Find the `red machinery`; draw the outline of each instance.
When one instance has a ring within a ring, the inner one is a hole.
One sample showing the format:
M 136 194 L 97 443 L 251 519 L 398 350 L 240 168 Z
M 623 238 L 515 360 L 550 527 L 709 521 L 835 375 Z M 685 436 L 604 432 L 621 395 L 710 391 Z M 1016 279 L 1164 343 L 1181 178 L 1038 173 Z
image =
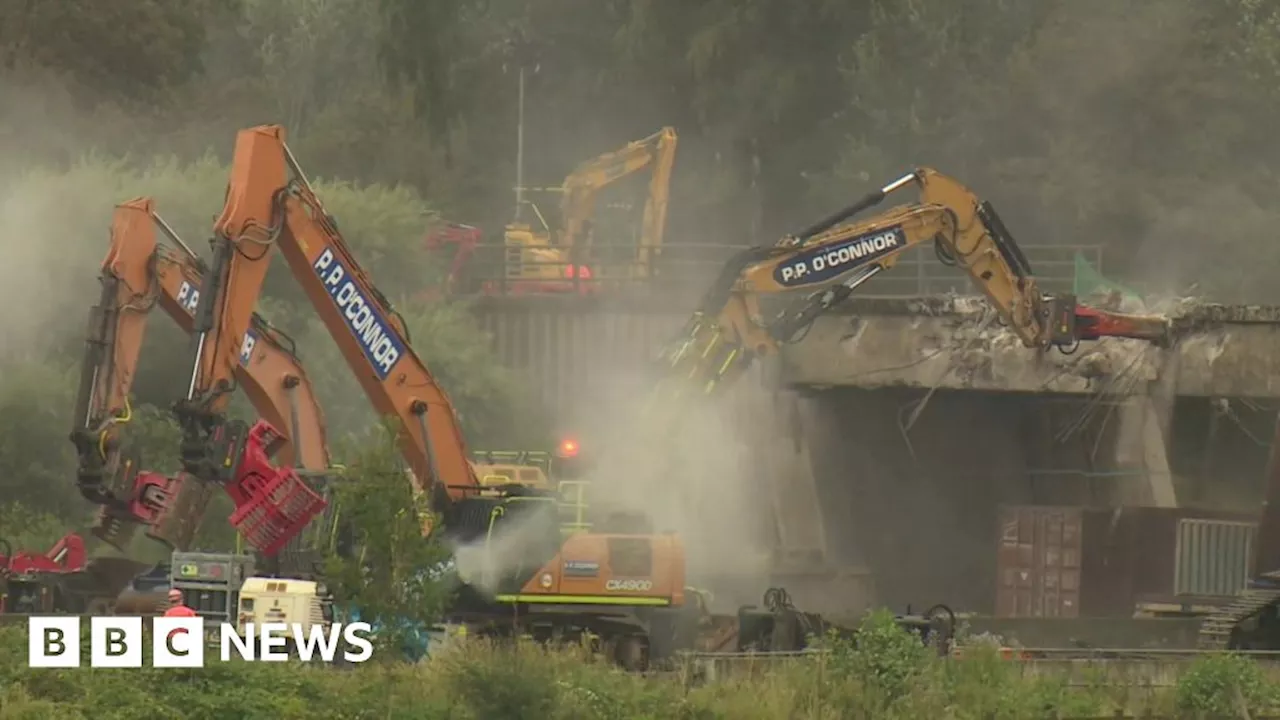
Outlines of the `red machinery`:
M 223 486 L 237 508 L 228 520 L 252 547 L 267 556 L 275 555 L 316 516 L 325 510 L 327 502 L 301 478 L 292 467 L 272 465 L 271 457 L 286 441 L 285 437 L 266 421 L 260 420 L 245 432 L 233 422 L 220 428 L 222 437 L 214 438 L 225 450 L 226 466 L 232 468 L 231 481 Z M 168 516 L 177 521 L 192 515 L 171 503 L 172 499 L 179 496 L 178 489 L 190 477 L 184 474 L 171 477 L 160 473 L 143 471 L 136 474 L 130 510 L 135 519 L 153 528 L 165 522 Z
M 277 467 L 270 461 L 276 450 L 286 442 L 285 437 L 267 422 L 259 420 L 249 430 L 244 440 L 235 449 L 239 464 L 233 482 L 224 487 L 237 506 L 229 521 L 250 544 L 268 557 L 275 555 L 315 517 L 325 510 L 327 502 L 290 467 Z
M 0 539 L 0 549 L 4 550 L 0 557 L 0 615 L 9 612 L 50 612 L 56 607 L 60 597 L 58 578 L 84 570 L 87 562 L 84 541 L 77 533 L 67 533 L 48 552 L 41 554 L 23 551 L 14 552 L 6 541 Z
M 455 246 L 443 288 L 430 288 L 422 293 L 422 298 L 431 301 L 458 294 L 462 291 L 462 270 L 474 255 L 483 238 L 481 230 L 473 226 L 457 223 L 446 223 L 432 229 L 426 236 L 424 245 L 427 251 L 433 253 L 441 253 L 449 246 Z M 525 278 L 517 278 L 506 284 L 505 293 L 503 281 L 490 278 L 480 282 L 480 293 L 486 296 L 520 295 L 575 292 L 581 295 L 593 295 L 599 291 L 598 283 L 591 282 L 593 275 L 591 268 L 586 265 L 569 265 L 561 269 L 561 279 L 540 280 Z
M 6 554 L 0 554 L 0 572 L 9 575 L 21 575 L 38 572 L 58 573 L 79 571 L 85 567 L 87 560 L 84 541 L 77 533 L 67 533 L 48 552 L 41 554 L 24 551 L 13 553 L 7 542 L 0 540 Z
M 443 295 L 452 295 L 458 292 L 462 269 L 473 255 L 482 238 L 480 229 L 469 225 L 454 223 L 447 223 L 430 230 L 425 239 L 425 246 L 428 252 L 435 253 L 442 252 L 446 246 L 456 246 L 450 264 L 443 291 Z M 438 300 L 441 293 L 440 288 L 433 288 L 425 292 L 427 299 Z

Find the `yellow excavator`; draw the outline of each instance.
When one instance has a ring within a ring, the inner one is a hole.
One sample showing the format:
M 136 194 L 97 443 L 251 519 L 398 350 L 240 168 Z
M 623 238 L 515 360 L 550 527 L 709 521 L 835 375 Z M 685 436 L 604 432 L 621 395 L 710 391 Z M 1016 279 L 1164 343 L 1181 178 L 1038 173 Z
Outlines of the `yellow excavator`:
M 557 293 L 571 292 L 592 293 L 615 282 L 647 278 L 654 273 L 653 263 L 662 245 L 669 198 L 669 188 L 678 136 L 672 127 L 664 127 L 659 132 L 583 163 L 573 170 L 555 191 L 561 194 L 559 227 L 552 231 L 536 204 L 528 203 L 542 229 L 520 222 L 513 222 L 506 227 L 504 237 L 505 280 L 510 294 Z M 597 195 L 604 187 L 646 168 L 651 169 L 648 195 L 644 209 L 638 249 L 634 258 L 604 261 L 593 257 L 595 211 Z
M 672 392 L 656 396 L 664 403 L 693 386 L 694 393 L 714 394 L 745 372 L 755 358 L 773 354 L 780 346 L 797 340 L 820 315 L 849 297 L 854 289 L 894 266 L 904 251 L 930 242 L 940 263 L 964 270 L 1005 325 L 1027 348 L 1075 353 L 1081 342 L 1110 337 L 1132 338 L 1164 346 L 1172 341 L 1172 324 L 1166 316 L 1115 313 L 1080 305 L 1074 295 L 1045 293 L 1040 289 L 1027 258 L 991 204 L 954 179 L 930 168 L 918 168 L 775 245 L 745 249 L 728 262 L 676 339 L 661 351 L 662 364 L 668 367 L 660 381 Z M 882 203 L 890 194 L 914 188 L 918 199 L 855 221 L 855 216 Z M 761 305 L 762 297 L 804 294 L 780 312 L 767 318 Z

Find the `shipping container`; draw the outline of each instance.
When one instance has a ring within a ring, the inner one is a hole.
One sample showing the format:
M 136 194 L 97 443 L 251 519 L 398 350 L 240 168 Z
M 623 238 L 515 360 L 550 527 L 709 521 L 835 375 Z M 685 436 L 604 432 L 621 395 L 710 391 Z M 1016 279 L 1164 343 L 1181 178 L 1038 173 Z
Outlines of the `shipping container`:
M 1079 613 L 1083 511 L 1078 508 L 1015 507 L 1002 510 L 998 558 L 997 617 L 1077 617 Z
M 1183 602 L 1193 597 L 1221 597 L 1233 595 L 1244 586 L 1256 532 L 1256 520 L 1248 515 L 1193 510 L 1139 507 L 1105 508 L 1038 506 L 1002 506 L 996 558 L 997 592 L 996 617 L 1131 617 L 1140 602 Z

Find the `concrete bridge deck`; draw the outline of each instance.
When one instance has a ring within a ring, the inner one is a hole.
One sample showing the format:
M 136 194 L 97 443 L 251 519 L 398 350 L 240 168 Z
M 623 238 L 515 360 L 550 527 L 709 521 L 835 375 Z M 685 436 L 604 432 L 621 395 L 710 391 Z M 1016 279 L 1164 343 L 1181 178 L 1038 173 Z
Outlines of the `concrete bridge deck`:
M 787 385 L 815 387 L 912 387 L 1073 394 L 1117 391 L 1122 386 L 1132 392 L 1138 383 L 1159 381 L 1178 396 L 1280 398 L 1280 307 L 1194 304 L 1175 312 L 1176 343 L 1165 351 L 1141 341 L 1111 338 L 1084 344 L 1070 357 L 1055 351 L 1040 353 L 1024 348 L 1013 334 L 997 324 L 980 297 L 936 297 L 932 298 L 857 298 L 818 320 L 807 336 L 782 352 L 782 382 Z

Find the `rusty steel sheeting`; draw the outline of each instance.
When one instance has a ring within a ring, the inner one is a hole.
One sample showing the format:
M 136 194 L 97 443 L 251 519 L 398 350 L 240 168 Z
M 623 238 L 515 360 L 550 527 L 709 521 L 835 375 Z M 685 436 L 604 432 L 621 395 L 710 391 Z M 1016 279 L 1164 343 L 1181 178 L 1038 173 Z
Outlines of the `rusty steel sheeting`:
M 1083 514 L 1081 508 L 1020 506 L 1001 508 L 997 560 L 997 617 L 1077 617 L 1080 613 L 1080 595 L 1083 525 Z
M 664 343 L 672 339 L 689 314 L 618 308 L 590 308 L 573 298 L 515 298 L 508 302 L 497 299 L 476 304 L 474 311 L 481 327 L 491 336 L 492 345 L 502 364 L 523 374 L 541 405 L 560 423 L 573 424 L 606 396 L 641 382 L 642 374 Z
M 1250 565 L 1257 529 L 1256 523 L 1182 518 L 1178 522 L 1176 543 L 1174 593 L 1180 595 L 1205 596 L 1234 596 L 1247 587 Z

